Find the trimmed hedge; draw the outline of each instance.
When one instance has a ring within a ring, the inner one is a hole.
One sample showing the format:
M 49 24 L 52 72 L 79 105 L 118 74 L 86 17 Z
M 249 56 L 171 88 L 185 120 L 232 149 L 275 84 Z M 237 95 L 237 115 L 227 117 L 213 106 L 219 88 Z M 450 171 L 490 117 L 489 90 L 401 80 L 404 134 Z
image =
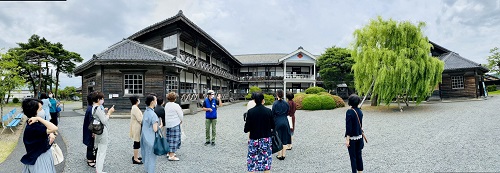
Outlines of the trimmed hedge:
M 336 108 L 336 104 L 334 99 L 331 97 L 327 95 L 318 95 L 318 96 L 321 101 L 321 110 L 327 110 L 334 109 Z
M 340 97 L 336 95 L 333 95 L 329 93 L 325 92 L 320 92 L 319 95 L 325 95 L 329 96 L 333 98 L 335 102 L 335 108 L 341 107 L 345 107 L 345 103 L 343 99 Z
M 303 93 L 297 93 L 299 94 L 295 94 L 294 97 L 293 101 L 297 104 L 297 108 L 298 110 L 302 110 L 303 106 L 302 105 L 303 100 L 307 95 Z
M 253 86 L 249 88 L 249 92 L 245 97 L 245 99 L 249 100 L 250 98 L 251 100 L 251 94 L 254 92 L 260 92 L 262 91 L 261 88 L 254 86 Z
M 306 94 L 317 94 L 321 92 L 326 92 L 326 90 L 324 88 L 320 87 L 311 87 L 305 90 Z
M 495 85 L 490 85 L 488 86 L 487 87 L 487 91 L 490 92 L 497 91 L 497 86 Z
M 264 105 L 272 105 L 275 100 L 275 97 L 272 95 L 264 94 L 264 97 L 265 101 Z
M 319 95 L 308 95 L 303 99 L 302 106 L 303 110 L 320 110 L 322 107 L 321 103 L 322 101 Z
M 13 103 L 19 103 L 19 99 L 17 98 L 13 98 Z

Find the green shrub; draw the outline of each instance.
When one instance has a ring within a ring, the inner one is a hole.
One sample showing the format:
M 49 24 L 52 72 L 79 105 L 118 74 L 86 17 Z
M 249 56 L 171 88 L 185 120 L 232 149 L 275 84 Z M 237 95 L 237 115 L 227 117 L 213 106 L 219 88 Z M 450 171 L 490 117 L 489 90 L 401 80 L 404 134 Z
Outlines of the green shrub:
M 487 87 L 487 91 L 490 92 L 497 91 L 497 89 L 496 85 L 490 85 L 488 86 Z
M 19 103 L 19 99 L 17 98 L 13 98 L 13 103 Z
M 329 96 L 334 99 L 335 103 L 335 108 L 341 107 L 345 107 L 345 103 L 343 99 L 340 97 L 336 95 L 333 95 L 329 93 L 325 92 L 320 92 L 319 95 L 325 95 Z
M 318 96 L 321 101 L 320 100 L 321 106 L 321 110 L 327 110 L 334 109 L 336 108 L 336 104 L 334 99 L 330 96 L 326 95 L 318 95 Z
M 317 94 L 321 92 L 326 92 L 326 90 L 324 88 L 320 87 L 311 87 L 305 90 L 306 94 Z
M 303 100 L 307 95 L 303 93 L 297 93 L 299 94 L 295 94 L 294 97 L 293 101 L 296 103 L 297 107 L 298 110 L 302 110 L 303 106 L 302 105 Z
M 264 94 L 265 104 L 263 105 L 272 105 L 275 100 L 275 97 L 272 95 Z
M 251 99 L 251 94 L 254 92 L 262 92 L 261 88 L 260 88 L 256 86 L 253 86 L 249 88 L 249 92 L 245 97 L 245 99 L 249 99 L 247 100 Z
M 322 107 L 322 101 L 319 95 L 309 95 L 305 97 L 302 102 L 302 106 L 303 110 L 320 110 Z

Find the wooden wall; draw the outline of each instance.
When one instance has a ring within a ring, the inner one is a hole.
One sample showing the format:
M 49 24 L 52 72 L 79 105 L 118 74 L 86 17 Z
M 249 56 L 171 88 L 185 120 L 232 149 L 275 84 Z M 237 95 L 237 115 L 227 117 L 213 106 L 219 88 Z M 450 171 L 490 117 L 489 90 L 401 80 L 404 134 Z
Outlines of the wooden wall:
M 441 91 L 441 97 L 443 98 L 464 97 L 476 98 L 480 95 L 478 90 L 477 89 L 477 82 L 479 82 L 480 76 L 475 74 L 474 72 L 464 72 L 460 73 L 443 73 L 443 76 L 441 86 L 440 85 Z M 464 88 L 462 89 L 452 89 L 451 82 L 451 76 L 461 76 L 459 75 L 464 76 Z

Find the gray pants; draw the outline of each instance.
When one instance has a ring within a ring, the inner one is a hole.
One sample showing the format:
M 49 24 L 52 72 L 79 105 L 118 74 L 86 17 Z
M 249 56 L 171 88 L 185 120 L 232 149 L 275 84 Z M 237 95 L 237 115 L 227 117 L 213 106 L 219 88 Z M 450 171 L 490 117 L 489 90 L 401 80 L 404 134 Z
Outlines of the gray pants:
M 217 119 L 206 119 L 206 123 L 205 121 L 206 127 L 206 142 L 210 142 L 210 126 L 212 130 L 212 136 L 211 141 L 214 142 L 215 142 L 216 136 L 216 127 Z
M 96 172 L 98 173 L 102 173 L 103 171 L 104 160 L 105 160 L 107 148 L 108 146 L 108 130 L 106 126 L 102 134 L 100 135 L 96 135 L 95 146 L 98 148 L 96 156 Z

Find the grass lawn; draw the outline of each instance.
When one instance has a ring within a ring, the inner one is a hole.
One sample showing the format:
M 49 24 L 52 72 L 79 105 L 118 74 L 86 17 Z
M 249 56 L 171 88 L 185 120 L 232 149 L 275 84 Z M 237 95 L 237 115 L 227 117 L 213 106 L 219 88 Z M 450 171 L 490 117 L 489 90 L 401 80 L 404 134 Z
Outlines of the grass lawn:
M 500 95 L 500 90 L 496 90 L 498 91 L 488 92 L 489 95 Z
M 0 163 L 4 162 L 9 155 L 10 155 L 18 143 L 19 138 L 21 134 L 23 131 L 24 125 L 19 125 L 15 130 L 14 128 L 14 133 L 11 132 L 10 129 L 5 129 L 5 131 L 1 134 L 0 135 Z M 0 128 L 1 129 L 0 131 L 4 129 L 2 128 Z

